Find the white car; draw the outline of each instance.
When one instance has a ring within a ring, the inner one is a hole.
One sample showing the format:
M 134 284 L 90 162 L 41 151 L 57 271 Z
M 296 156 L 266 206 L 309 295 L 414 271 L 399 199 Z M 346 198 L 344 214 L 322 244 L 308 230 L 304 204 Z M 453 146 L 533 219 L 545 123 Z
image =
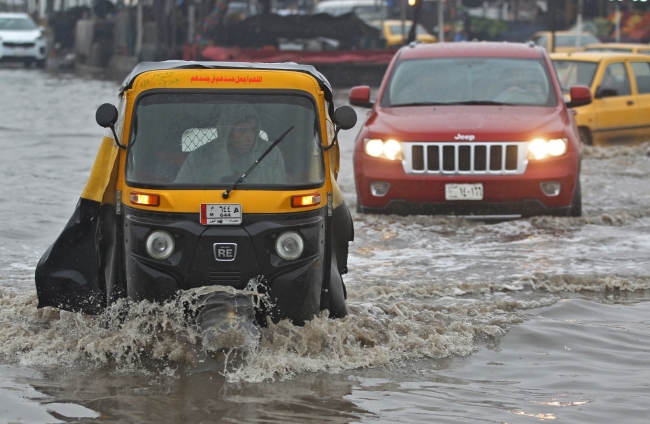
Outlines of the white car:
M 380 20 L 387 17 L 388 5 L 385 0 L 382 9 L 381 0 L 326 0 L 318 2 L 313 10 L 312 14 L 324 13 L 337 17 L 345 14 L 354 12 L 359 18 L 365 21 Z
M 45 35 L 45 31 L 43 27 L 39 27 L 29 15 L 24 13 L 0 13 L 0 62 L 23 62 L 26 66 L 30 66 L 33 62 L 38 67 L 44 67 L 46 63 L 47 51 L 47 41 Z

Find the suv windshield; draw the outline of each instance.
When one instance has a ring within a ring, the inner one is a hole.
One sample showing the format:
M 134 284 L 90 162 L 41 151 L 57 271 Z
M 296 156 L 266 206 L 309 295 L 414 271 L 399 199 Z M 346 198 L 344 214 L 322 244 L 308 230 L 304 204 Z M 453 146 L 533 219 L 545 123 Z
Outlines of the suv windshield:
M 126 173 L 127 182 L 134 187 L 201 188 L 226 188 L 239 178 L 264 152 L 269 146 L 289 128 L 294 127 L 241 183 L 238 188 L 284 189 L 288 186 L 299 188 L 319 187 L 324 182 L 323 159 L 317 116 L 312 101 L 305 96 L 269 94 L 229 94 L 166 93 L 146 95 L 138 101 L 133 119 Z
M 591 86 L 598 64 L 599 63 L 567 60 L 554 60 L 553 63 L 563 90 L 568 91 L 570 87 L 576 85 Z
M 0 30 L 10 30 L 14 31 L 29 30 L 33 30 L 38 28 L 32 19 L 28 18 L 20 18 L 10 17 L 12 18 L 4 17 L 0 17 Z
M 480 57 L 476 58 L 444 58 L 404 60 L 397 64 L 381 102 L 382 107 L 390 107 L 414 105 L 495 104 L 537 106 L 557 106 L 557 99 L 544 62 L 542 60 Z

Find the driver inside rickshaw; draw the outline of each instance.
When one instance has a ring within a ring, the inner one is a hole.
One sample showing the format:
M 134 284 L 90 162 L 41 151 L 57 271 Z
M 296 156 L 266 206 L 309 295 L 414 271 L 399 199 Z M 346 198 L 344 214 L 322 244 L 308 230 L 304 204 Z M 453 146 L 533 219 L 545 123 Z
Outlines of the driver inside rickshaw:
M 266 150 L 270 145 L 270 141 L 260 138 L 261 121 L 260 117 L 252 106 L 247 105 L 240 108 L 233 108 L 223 119 L 219 128 L 226 132 L 225 142 L 219 137 L 195 149 L 189 154 L 175 178 L 175 183 L 202 184 L 211 184 L 217 182 L 227 183 L 235 181 L 245 173 L 250 167 Z M 279 149 L 275 147 L 269 153 L 246 178 L 247 183 L 283 184 L 287 182 L 284 160 Z

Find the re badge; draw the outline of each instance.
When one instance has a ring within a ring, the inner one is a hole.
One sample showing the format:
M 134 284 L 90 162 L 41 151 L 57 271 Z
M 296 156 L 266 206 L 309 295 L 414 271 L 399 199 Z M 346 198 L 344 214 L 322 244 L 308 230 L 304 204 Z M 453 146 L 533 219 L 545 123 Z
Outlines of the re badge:
M 214 243 L 213 248 L 216 261 L 234 261 L 236 257 L 237 249 L 237 243 Z

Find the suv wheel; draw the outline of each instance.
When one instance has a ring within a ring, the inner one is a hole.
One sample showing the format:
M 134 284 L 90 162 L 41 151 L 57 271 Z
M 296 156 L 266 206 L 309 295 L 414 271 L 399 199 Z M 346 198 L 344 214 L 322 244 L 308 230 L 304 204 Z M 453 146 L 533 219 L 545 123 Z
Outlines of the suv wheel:
M 569 215 L 572 217 L 578 217 L 582 216 L 582 205 L 581 186 L 579 176 L 578 177 L 573 198 Z
M 587 145 L 591 146 L 593 143 L 590 132 L 587 128 L 583 127 L 579 128 L 579 134 L 580 140 L 583 145 Z

